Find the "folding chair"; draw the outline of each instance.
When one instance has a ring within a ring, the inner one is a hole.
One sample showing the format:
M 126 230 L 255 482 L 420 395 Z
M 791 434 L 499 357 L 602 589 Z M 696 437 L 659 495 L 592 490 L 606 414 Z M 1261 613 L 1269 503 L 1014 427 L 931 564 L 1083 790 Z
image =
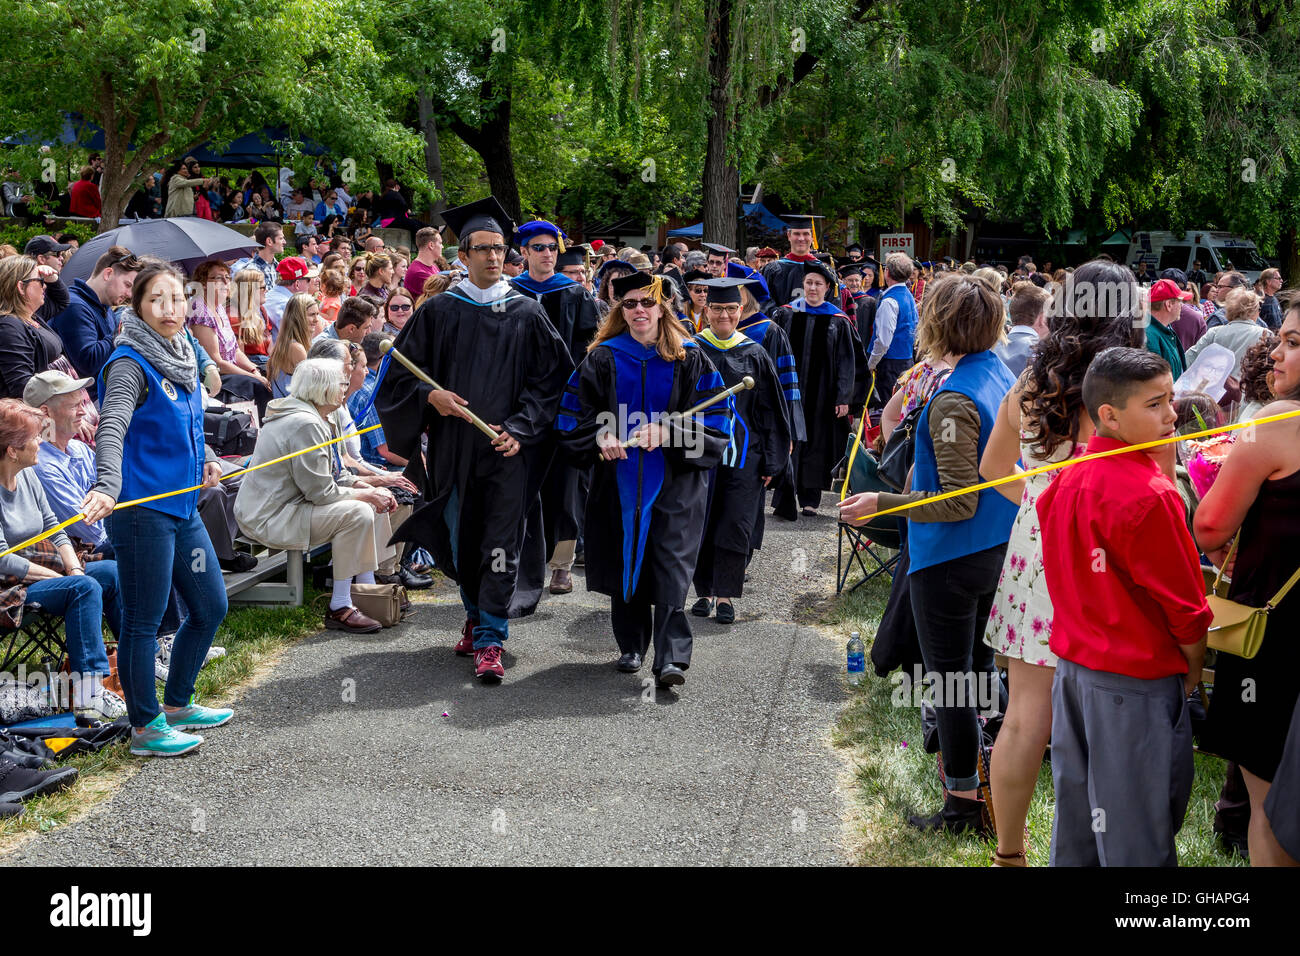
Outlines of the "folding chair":
M 66 655 L 66 646 L 62 628 L 64 618 L 44 610 L 38 603 L 26 603 L 23 608 L 22 624 L 16 629 L 0 629 L 0 646 L 8 640 L 9 646 L 0 659 L 0 672 L 13 672 L 18 664 L 31 660 L 39 653 L 38 662 L 48 662 L 57 671 Z
M 899 560 L 902 543 L 897 517 L 887 516 L 882 518 L 872 518 L 861 524 L 838 523 L 837 554 L 837 593 L 842 593 L 855 562 L 864 576 L 849 588 L 850 592 L 883 573 L 893 574 L 893 569 Z M 845 477 L 849 495 L 870 491 L 893 492 L 892 488 L 877 475 L 878 460 L 866 447 L 860 447 L 855 455 L 852 472 Z M 884 554 L 879 549 L 893 550 L 892 554 Z M 875 566 L 868 570 L 866 558 Z M 845 556 L 846 542 L 848 547 L 847 560 Z

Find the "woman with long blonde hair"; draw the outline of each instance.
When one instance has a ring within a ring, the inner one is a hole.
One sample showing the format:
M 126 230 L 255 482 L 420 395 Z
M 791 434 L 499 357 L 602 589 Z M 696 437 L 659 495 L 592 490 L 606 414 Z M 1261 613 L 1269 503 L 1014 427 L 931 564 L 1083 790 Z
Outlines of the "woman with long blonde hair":
M 700 530 L 707 509 L 707 471 L 718 463 L 727 444 L 729 424 L 725 402 L 686 418 L 681 413 L 724 390 L 720 375 L 666 305 L 670 294 L 664 277 L 637 272 L 612 282 L 613 304 L 579 368 L 573 373 L 562 397 L 555 426 L 566 449 L 576 463 L 589 464 L 595 456 L 585 522 L 587 589 L 611 596 L 612 627 L 620 653 L 617 669 L 630 674 L 640 669 L 652 641 L 656 650 L 652 669 L 660 689 L 684 683 L 691 656 L 692 637 L 684 606 L 699 548 Z
M 291 376 L 298 363 L 306 359 L 314 337 L 321 331 L 319 319 L 320 306 L 308 293 L 298 293 L 291 297 L 286 306 L 279 334 L 271 350 L 267 370 L 267 377 L 270 381 L 276 398 L 286 397 Z

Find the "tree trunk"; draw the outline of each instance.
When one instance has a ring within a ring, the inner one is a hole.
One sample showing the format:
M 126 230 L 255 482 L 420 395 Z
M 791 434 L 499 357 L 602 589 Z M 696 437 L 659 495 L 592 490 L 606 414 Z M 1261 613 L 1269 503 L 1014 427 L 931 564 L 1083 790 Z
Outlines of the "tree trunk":
M 728 153 L 734 110 L 731 87 L 732 73 L 731 17 L 733 0 L 714 0 L 710 10 L 709 106 L 703 186 L 703 237 L 706 241 L 720 243 L 733 248 L 736 243 L 736 208 L 739 190 L 739 172 L 735 164 L 729 161 Z
M 1278 250 L 1280 271 L 1284 280 L 1288 286 L 1293 285 L 1300 276 L 1300 237 L 1295 226 L 1291 226 L 1284 231 L 1280 239 Z
M 517 223 L 521 217 L 521 207 L 514 164 L 510 130 L 511 120 L 510 93 L 508 88 L 496 107 L 485 115 L 477 127 L 470 126 L 462 120 L 453 118 L 448 127 L 471 148 L 483 161 L 491 192 Z M 491 85 L 485 82 L 482 95 L 484 101 L 491 98 Z
M 426 176 L 434 184 L 437 194 L 430 209 L 429 221 L 433 221 L 446 207 L 446 197 L 436 119 L 434 114 L 430 93 L 427 87 L 421 89 L 418 99 L 419 117 L 420 126 L 424 135 Z

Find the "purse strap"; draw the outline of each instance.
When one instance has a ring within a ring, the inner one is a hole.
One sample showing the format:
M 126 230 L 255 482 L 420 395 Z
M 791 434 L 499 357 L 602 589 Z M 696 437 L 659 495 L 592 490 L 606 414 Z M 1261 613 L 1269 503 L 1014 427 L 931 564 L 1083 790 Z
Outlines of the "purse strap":
M 1284 599 L 1290 591 L 1300 580 L 1300 566 L 1291 577 L 1265 606 L 1262 610 L 1266 612 L 1270 611 Z M 1216 576 L 1213 591 L 1217 592 L 1225 567 L 1232 563 L 1240 538 L 1240 531 L 1234 538 L 1225 559 Z

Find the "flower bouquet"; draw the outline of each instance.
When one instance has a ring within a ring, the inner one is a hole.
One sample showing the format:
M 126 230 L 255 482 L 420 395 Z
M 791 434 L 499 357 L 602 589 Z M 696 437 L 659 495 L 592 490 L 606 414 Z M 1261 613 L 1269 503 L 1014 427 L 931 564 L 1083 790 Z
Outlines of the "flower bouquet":
M 1217 477 L 1224 461 L 1231 449 L 1236 437 L 1232 432 L 1210 436 L 1202 439 L 1191 439 L 1187 441 L 1189 453 L 1186 463 L 1188 474 L 1198 499 L 1203 499 Z

